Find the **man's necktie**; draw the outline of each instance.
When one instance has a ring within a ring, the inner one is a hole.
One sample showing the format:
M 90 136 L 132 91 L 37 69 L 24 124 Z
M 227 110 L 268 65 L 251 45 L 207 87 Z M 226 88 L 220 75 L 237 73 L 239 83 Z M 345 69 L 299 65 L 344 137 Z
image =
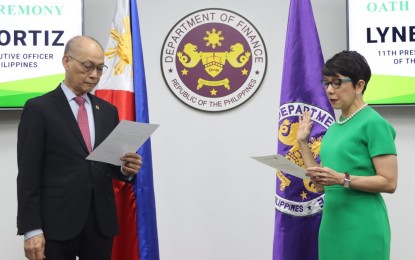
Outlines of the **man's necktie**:
M 91 152 L 92 151 L 90 135 L 88 119 L 87 112 L 85 106 L 85 98 L 83 97 L 78 97 L 78 96 L 74 98 L 75 101 L 79 106 L 77 121 L 85 142 L 87 146 L 89 152 Z

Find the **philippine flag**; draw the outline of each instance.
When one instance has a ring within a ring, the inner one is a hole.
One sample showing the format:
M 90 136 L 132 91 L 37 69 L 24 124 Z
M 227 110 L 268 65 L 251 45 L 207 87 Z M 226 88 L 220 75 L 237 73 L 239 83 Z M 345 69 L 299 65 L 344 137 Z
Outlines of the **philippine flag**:
M 100 82 L 95 91 L 95 95 L 108 101 L 118 108 L 120 120 L 126 120 L 149 123 L 146 83 L 137 6 L 136 0 L 118 0 L 117 6 L 111 29 L 110 36 L 105 53 L 105 63 L 108 68 L 102 76 Z M 113 183 L 116 199 L 120 232 L 114 239 L 112 260 L 159 260 L 159 254 L 155 203 L 150 138 L 137 152 L 143 157 L 143 164 L 134 184 L 127 184 L 113 179 Z

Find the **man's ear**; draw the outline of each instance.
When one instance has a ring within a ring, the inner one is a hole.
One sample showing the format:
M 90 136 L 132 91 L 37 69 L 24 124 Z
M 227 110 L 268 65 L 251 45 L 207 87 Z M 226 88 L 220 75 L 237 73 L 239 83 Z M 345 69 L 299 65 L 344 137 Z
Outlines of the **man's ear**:
M 62 58 L 62 62 L 63 66 L 65 69 L 65 71 L 68 71 L 69 70 L 69 66 L 68 61 L 69 63 L 69 57 L 66 55 L 65 54 Z

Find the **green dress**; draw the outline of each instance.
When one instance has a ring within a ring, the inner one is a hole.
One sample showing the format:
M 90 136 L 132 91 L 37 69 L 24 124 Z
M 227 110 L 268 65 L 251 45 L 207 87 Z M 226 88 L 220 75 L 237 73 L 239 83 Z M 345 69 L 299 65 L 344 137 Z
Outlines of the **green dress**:
M 380 193 L 372 193 L 343 188 L 341 185 L 325 186 L 325 198 L 319 236 L 319 260 L 388 260 L 390 256 L 390 229 L 386 205 Z M 338 172 L 347 172 L 351 175 L 362 176 L 372 176 L 376 174 L 372 158 L 379 155 L 392 154 L 397 155 L 394 141 L 396 134 L 392 126 L 374 110 L 367 106 L 344 124 L 335 123 L 328 129 L 323 139 L 320 156 L 323 167 L 328 167 Z

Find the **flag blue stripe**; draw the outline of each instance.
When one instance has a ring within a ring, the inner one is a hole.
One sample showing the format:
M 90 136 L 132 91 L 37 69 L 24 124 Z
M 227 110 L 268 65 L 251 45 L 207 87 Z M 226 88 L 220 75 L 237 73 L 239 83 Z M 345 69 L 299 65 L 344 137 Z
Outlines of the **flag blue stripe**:
M 136 197 L 137 211 L 137 222 L 140 257 L 141 260 L 159 260 L 159 252 L 155 202 L 152 162 L 151 143 L 149 138 L 137 152 L 143 157 L 143 164 L 137 177 L 134 185 L 134 189 Z M 147 95 L 145 74 L 139 22 L 137 5 L 136 0 L 130 0 L 130 10 L 131 28 L 133 51 L 133 65 L 134 79 L 133 79 L 135 98 L 135 107 L 136 121 L 139 122 L 149 123 L 148 102 Z

